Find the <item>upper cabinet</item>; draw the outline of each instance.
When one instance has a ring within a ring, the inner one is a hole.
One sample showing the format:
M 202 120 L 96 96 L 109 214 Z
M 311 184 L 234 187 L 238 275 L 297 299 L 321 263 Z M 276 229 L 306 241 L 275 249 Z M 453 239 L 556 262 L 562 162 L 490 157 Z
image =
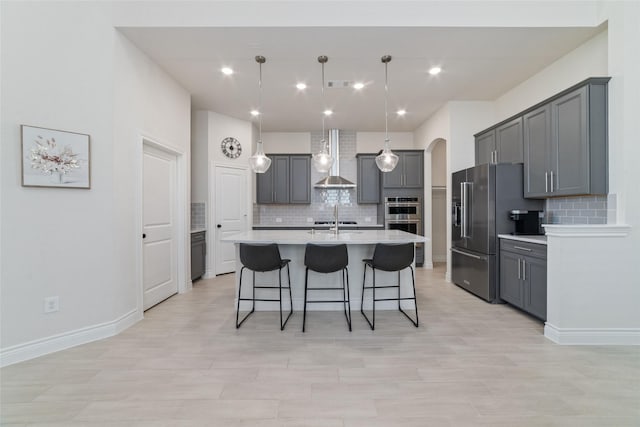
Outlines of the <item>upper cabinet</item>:
M 267 155 L 272 161 L 271 167 L 264 173 L 260 174 L 256 174 L 256 200 L 258 204 L 307 204 L 311 203 L 311 188 L 310 175 L 311 155 L 289 155 L 283 154 L 271 155 Z
M 588 80 L 581 85 L 574 87 L 524 115 L 524 193 L 527 198 L 543 198 L 560 196 L 606 194 L 608 190 L 607 133 L 607 86 L 608 78 L 595 78 Z
M 497 163 L 494 161 L 495 157 L 496 146 L 495 135 L 495 129 L 491 129 L 475 136 L 475 161 L 476 165 L 488 163 Z
M 424 182 L 424 154 L 422 150 L 397 150 L 393 152 L 400 157 L 395 169 L 390 172 L 383 173 L 383 188 L 423 188 Z
M 380 175 L 381 173 L 375 162 L 376 154 L 357 154 L 357 170 L 358 174 L 357 187 L 357 202 L 360 204 L 375 204 L 380 203 L 381 198 L 380 195 Z
M 523 146 L 522 117 L 518 117 L 507 122 L 476 135 L 475 140 L 475 155 L 476 165 L 487 163 L 519 163 L 523 162 Z

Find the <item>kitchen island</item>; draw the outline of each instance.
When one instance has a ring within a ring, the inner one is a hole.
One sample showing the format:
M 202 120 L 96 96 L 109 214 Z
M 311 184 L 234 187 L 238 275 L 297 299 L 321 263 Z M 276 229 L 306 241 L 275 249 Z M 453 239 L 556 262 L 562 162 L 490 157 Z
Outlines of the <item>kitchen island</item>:
M 260 244 L 277 243 L 280 249 L 281 257 L 290 259 L 291 281 L 294 311 L 303 310 L 305 269 L 304 263 L 305 245 L 309 243 L 323 245 L 346 244 L 349 258 L 348 271 L 349 287 L 352 310 L 359 309 L 360 305 L 364 266 L 362 260 L 373 256 L 375 243 L 420 243 L 428 241 L 425 237 L 398 230 L 340 230 L 338 234 L 332 231 L 324 230 L 309 231 L 305 230 L 254 230 L 227 237 L 223 241 L 234 243 L 236 252 L 236 295 L 242 266 L 239 256 L 239 243 Z M 340 275 L 309 272 L 309 279 L 317 286 L 340 287 Z M 276 286 L 278 282 L 278 271 L 257 274 L 257 283 Z M 377 284 L 396 284 L 397 274 L 378 271 L 376 273 Z M 406 269 L 401 274 L 403 296 L 411 290 L 411 270 Z M 310 304 L 306 310 L 343 310 L 342 304 Z M 269 302 L 256 302 L 256 310 L 278 310 L 277 303 Z M 376 303 L 376 309 L 397 309 L 397 302 L 385 301 Z M 250 302 L 242 302 L 241 311 L 250 308 Z M 245 272 L 245 279 L 250 284 L 251 276 Z M 283 272 L 283 284 L 286 284 L 286 268 Z M 250 286 L 243 287 L 243 297 L 245 290 L 250 293 Z M 326 299 L 322 292 L 318 292 L 317 297 Z M 370 270 L 367 275 L 367 283 L 370 284 Z M 407 302 L 407 308 L 413 308 L 413 303 Z M 394 297 L 391 289 L 388 297 Z

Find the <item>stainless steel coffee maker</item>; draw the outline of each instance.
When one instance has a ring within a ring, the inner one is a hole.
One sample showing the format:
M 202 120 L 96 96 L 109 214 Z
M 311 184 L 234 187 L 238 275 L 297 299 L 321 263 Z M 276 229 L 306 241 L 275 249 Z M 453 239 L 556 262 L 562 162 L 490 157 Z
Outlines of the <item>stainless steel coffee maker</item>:
M 544 219 L 544 211 L 536 210 L 511 210 L 509 216 L 515 223 L 515 228 L 514 235 L 541 235 L 545 233 L 542 228 L 542 224 Z

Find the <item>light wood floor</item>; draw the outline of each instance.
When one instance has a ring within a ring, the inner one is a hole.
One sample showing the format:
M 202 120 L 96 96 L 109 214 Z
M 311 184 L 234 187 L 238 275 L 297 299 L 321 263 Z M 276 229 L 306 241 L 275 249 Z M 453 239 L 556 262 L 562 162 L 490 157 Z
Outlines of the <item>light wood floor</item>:
M 372 332 L 354 307 L 352 334 L 347 331 L 342 312 L 311 312 L 307 320 L 307 333 L 301 334 L 302 313 L 295 313 L 284 332 L 280 332 L 276 313 L 256 313 L 237 331 L 234 326 L 233 275 L 195 282 L 193 292 L 175 296 L 147 312 L 144 320 L 117 336 L 1 369 L 1 425 L 87 426 L 343 426 L 347 427 L 408 426 L 640 426 L 640 348 L 629 347 L 558 346 L 543 338 L 541 323 L 505 305 L 490 305 L 443 280 L 443 267 L 432 270 L 417 269 L 420 327 L 416 330 L 399 312 L 379 312 L 376 332 Z

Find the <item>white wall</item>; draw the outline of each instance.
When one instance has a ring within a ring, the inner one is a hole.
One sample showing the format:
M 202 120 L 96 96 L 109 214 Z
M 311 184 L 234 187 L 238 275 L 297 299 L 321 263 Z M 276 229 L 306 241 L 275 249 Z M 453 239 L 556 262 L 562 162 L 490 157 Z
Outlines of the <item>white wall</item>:
M 446 155 L 446 141 L 442 140 L 437 140 L 431 152 L 431 165 L 432 187 L 445 187 L 447 184 Z
M 494 123 L 487 123 L 486 128 L 524 110 L 589 77 L 608 76 L 607 57 L 607 31 L 605 30 L 595 36 L 580 46 L 546 67 L 536 74 L 510 90 L 495 100 L 495 107 L 496 113 Z
M 267 153 L 300 154 L 310 153 L 311 149 L 311 136 L 310 132 L 262 132 L 263 150 Z
M 357 153 L 376 153 L 384 148 L 385 134 L 384 132 L 356 132 L 356 147 Z M 389 132 L 390 145 L 392 150 L 397 149 L 415 149 L 413 132 Z
M 205 202 L 208 211 L 208 164 L 209 149 L 208 144 L 209 113 L 205 110 L 192 111 L 191 132 L 191 202 Z M 251 147 L 250 146 L 245 148 L 248 151 Z
M 138 131 L 145 131 L 163 141 L 170 141 L 189 155 L 189 95 L 134 47 L 120 37 L 111 24 L 111 5 L 99 3 L 61 3 L 3 2 L 1 19 L 2 105 L 1 117 L 2 131 L 2 209 L 1 332 L 2 364 L 8 363 L 115 333 L 137 318 L 137 278 L 134 257 L 139 232 L 136 228 L 136 163 L 139 158 L 135 154 Z M 91 190 L 28 188 L 20 186 L 20 124 L 28 124 L 91 134 Z M 43 299 L 49 296 L 60 296 L 60 311 L 44 315 Z

